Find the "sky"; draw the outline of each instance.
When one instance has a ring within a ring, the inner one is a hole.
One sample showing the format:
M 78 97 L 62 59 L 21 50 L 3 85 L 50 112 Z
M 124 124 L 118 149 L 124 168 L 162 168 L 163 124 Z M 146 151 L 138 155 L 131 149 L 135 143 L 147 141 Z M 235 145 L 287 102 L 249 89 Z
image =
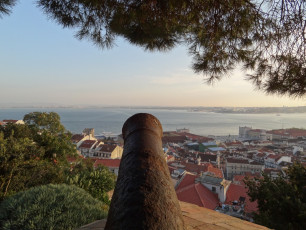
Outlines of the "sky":
M 0 21 L 0 106 L 54 105 L 71 106 L 85 105 L 94 106 L 224 106 L 236 107 L 279 106 L 306 106 L 306 98 L 298 99 L 269 95 L 257 90 L 251 83 L 245 80 L 245 73 L 237 69 L 212 86 L 206 84 L 202 75 L 194 74 L 191 68 L 192 58 L 188 55 L 187 47 L 178 47 L 169 52 L 148 52 L 139 47 L 131 45 L 122 39 L 117 39 L 115 47 L 108 50 L 102 50 L 86 40 L 80 41 L 75 38 L 73 29 L 65 29 L 50 19 L 39 9 L 35 5 L 34 1 L 19 1 L 9 16 L 3 16 Z

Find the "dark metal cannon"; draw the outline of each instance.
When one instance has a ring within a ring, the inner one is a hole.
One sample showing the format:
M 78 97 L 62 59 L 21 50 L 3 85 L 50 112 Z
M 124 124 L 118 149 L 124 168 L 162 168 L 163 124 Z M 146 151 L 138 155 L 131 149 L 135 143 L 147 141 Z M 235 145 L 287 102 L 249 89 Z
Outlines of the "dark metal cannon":
M 162 149 L 162 127 L 158 119 L 149 114 L 141 113 L 129 118 L 125 123 L 122 130 L 125 144 L 116 186 L 112 199 L 105 229 L 108 230 L 120 230 L 125 229 L 138 230 L 142 229 L 151 230 L 178 230 L 185 229 L 181 211 L 170 176 L 169 172 Z

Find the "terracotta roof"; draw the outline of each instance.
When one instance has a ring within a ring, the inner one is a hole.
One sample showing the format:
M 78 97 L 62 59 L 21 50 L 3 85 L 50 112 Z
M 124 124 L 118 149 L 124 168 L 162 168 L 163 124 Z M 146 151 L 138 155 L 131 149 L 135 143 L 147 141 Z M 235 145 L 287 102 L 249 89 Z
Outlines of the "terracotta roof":
M 162 142 L 165 144 L 166 143 L 184 143 L 187 138 L 184 136 L 163 136 L 162 138 Z
M 297 137 L 306 136 L 306 129 L 303 129 L 293 128 L 291 129 L 285 129 L 273 130 L 266 132 L 268 133 L 277 135 L 288 136 Z
M 180 189 L 193 184 L 195 183 L 195 180 L 197 176 L 189 173 L 186 173 L 183 178 L 182 180 L 177 187 L 176 190 L 180 190 Z
M 88 149 L 92 147 L 96 142 L 96 140 L 86 140 L 78 147 L 81 148 L 88 148 Z
M 244 175 L 235 175 L 233 179 L 233 181 L 237 183 L 238 184 L 244 184 L 243 181 L 245 177 Z
M 245 177 L 254 178 L 254 177 L 261 178 L 261 176 L 262 178 L 261 173 L 257 172 L 254 173 L 250 172 L 246 172 L 244 173 Z
M 15 123 L 19 120 L 3 120 L 3 122 L 8 123 Z
M 238 146 L 243 145 L 242 142 L 238 141 L 235 141 L 231 142 L 226 142 L 225 145 L 228 146 Z
M 205 165 L 199 165 L 192 163 L 181 162 L 181 165 L 184 165 L 185 167 L 184 169 L 188 172 L 190 172 L 200 174 L 202 172 L 206 172 L 207 170 L 207 166 Z
M 97 159 L 94 163 L 94 167 L 99 167 L 97 166 L 102 165 L 108 167 L 115 168 L 119 168 L 121 160 L 119 159 Z
M 76 134 L 72 136 L 71 139 L 72 141 L 77 143 L 78 142 L 82 140 L 85 136 L 86 135 L 80 134 Z
M 221 178 L 223 178 L 223 175 L 222 170 L 215 167 L 210 163 L 203 163 L 200 165 L 192 163 L 181 161 L 183 162 L 179 162 L 181 166 L 181 168 L 185 169 L 187 172 L 191 173 L 195 173 L 198 175 L 199 175 L 203 172 L 209 172 L 213 173 L 216 177 Z M 167 163 L 172 167 L 178 167 L 173 165 L 173 163 L 179 163 L 178 162 L 169 162 Z M 183 166 L 185 167 L 182 167 Z
M 252 174 L 253 173 L 246 172 L 245 175 L 235 175 L 233 179 L 234 182 L 236 182 L 236 184 L 239 184 L 244 186 L 245 185 L 244 183 L 244 179 L 246 178 L 251 179 L 255 178 L 259 178 L 262 176 L 258 173 Z
M 226 159 L 228 163 L 234 163 L 245 164 L 249 164 L 249 161 L 247 159 L 233 158 L 228 158 Z
M 178 200 L 189 203 L 197 205 L 201 207 L 205 207 L 213 210 L 218 206 L 219 202 L 217 194 L 215 194 L 207 188 L 200 183 L 196 184 L 192 184 L 182 188 L 176 191 L 178 199 Z
M 213 164 L 208 163 L 207 166 L 207 172 L 209 172 L 213 173 L 216 177 L 221 178 L 223 178 L 223 174 L 222 170 L 217 168 L 212 165 Z
M 232 204 L 233 201 L 238 201 L 240 197 L 245 197 L 246 206 L 245 207 L 245 212 L 248 213 L 254 212 L 258 210 L 257 206 L 257 202 L 251 202 L 249 197 L 247 194 L 248 189 L 243 185 L 237 185 L 232 183 L 229 187 L 226 194 L 226 199 L 225 203 L 230 204 Z
M 267 157 L 267 158 L 276 159 L 280 156 L 273 154 L 269 154 Z
M 275 163 L 276 162 L 284 155 L 279 155 L 269 154 L 266 158 L 274 159 Z
M 184 133 L 185 136 L 189 139 L 193 141 L 197 141 L 201 143 L 202 142 L 213 141 L 214 139 L 207 137 L 202 136 L 189 133 Z
M 99 151 L 106 152 L 110 153 L 114 151 L 114 150 L 117 146 L 118 145 L 113 145 L 105 144 L 100 146 L 98 147 L 100 147 Z
M 266 154 L 262 152 L 260 152 L 256 154 L 256 157 L 262 158 L 266 156 Z
M 260 163 L 255 161 L 250 162 L 251 165 L 264 165 Z

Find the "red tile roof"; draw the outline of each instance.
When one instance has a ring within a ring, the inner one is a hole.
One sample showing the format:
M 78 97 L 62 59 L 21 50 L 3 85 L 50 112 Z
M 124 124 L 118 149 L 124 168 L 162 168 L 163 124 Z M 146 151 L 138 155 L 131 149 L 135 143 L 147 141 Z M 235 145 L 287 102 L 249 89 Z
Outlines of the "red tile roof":
M 183 133 L 187 138 L 193 141 L 198 141 L 200 143 L 209 141 L 213 141 L 214 139 L 202 136 L 189 133 Z
M 234 141 L 232 142 L 226 142 L 225 145 L 229 147 L 230 146 L 238 146 L 243 145 L 242 142 L 238 141 Z
M 99 151 L 106 152 L 110 153 L 114 151 L 114 149 L 118 146 L 116 145 L 105 144 L 100 146 L 99 145 L 100 149 Z
M 163 136 L 162 138 L 162 142 L 165 144 L 166 143 L 184 143 L 187 138 L 184 136 Z
M 184 165 L 185 167 L 184 169 L 188 172 L 200 174 L 202 172 L 206 172 L 207 170 L 207 166 L 205 165 L 199 165 L 192 163 L 181 162 L 181 165 Z
M 303 129 L 294 128 L 290 129 L 285 129 L 273 130 L 266 132 L 268 133 L 278 135 L 284 136 L 288 136 L 297 137 L 306 136 L 306 129 Z
M 3 120 L 3 122 L 8 123 L 15 123 L 19 120 Z
M 232 163 L 245 164 L 249 164 L 249 161 L 246 159 L 232 158 L 228 158 L 226 159 L 228 163 Z
M 97 159 L 94 163 L 94 167 L 99 167 L 97 166 L 102 165 L 108 167 L 115 168 L 119 168 L 121 160 L 119 159 Z
M 260 152 L 256 154 L 256 157 L 261 158 L 265 157 L 267 155 L 264 153 Z
M 76 143 L 82 140 L 85 136 L 85 135 L 80 134 L 76 134 L 71 137 L 72 142 L 75 142 Z
M 179 200 L 185 202 L 197 205 L 201 207 L 205 207 L 213 210 L 217 207 L 219 203 L 218 196 L 201 184 L 197 183 L 198 184 L 192 184 L 182 188 L 178 190 L 176 190 L 177 196 Z
M 221 178 L 223 178 L 223 174 L 222 170 L 217 168 L 212 165 L 213 164 L 208 163 L 207 166 L 207 172 L 209 172 L 213 173 L 216 177 Z
M 88 149 L 92 147 L 97 141 L 95 140 L 86 140 L 78 147 L 81 148 L 88 148 Z
M 243 184 L 243 181 L 245 177 L 244 175 L 235 175 L 233 179 L 233 183 L 234 182 L 238 184 Z
M 189 173 L 186 173 L 183 178 L 182 180 L 176 189 L 177 190 L 178 190 L 185 187 L 195 183 L 195 180 L 197 176 Z
M 203 172 L 209 172 L 213 173 L 216 177 L 221 178 L 223 178 L 223 175 L 222 170 L 215 167 L 210 163 L 203 163 L 200 165 L 192 163 L 182 161 L 181 163 L 180 161 L 179 164 L 184 166 L 186 167 L 178 167 L 184 169 L 188 172 L 190 173 L 194 173 L 198 175 L 199 175 Z M 171 164 L 175 163 L 178 163 L 178 162 L 168 162 L 169 165 L 173 167 L 177 167 Z
M 252 179 L 256 177 L 257 178 L 261 178 L 261 177 L 260 173 L 257 173 L 253 174 L 250 172 L 246 172 L 245 175 L 235 175 L 233 179 L 234 183 L 235 181 L 237 185 L 238 184 L 245 186 L 244 181 L 245 178 Z
M 233 201 L 239 201 L 240 196 L 241 197 L 245 197 L 246 198 L 245 201 L 246 202 L 245 211 L 248 213 L 254 212 L 258 210 L 257 206 L 257 202 L 251 202 L 249 197 L 247 194 L 248 189 L 243 185 L 237 185 L 232 183 L 229 187 L 226 194 L 226 199 L 225 203 L 228 204 L 232 204 Z
M 267 156 L 267 158 L 276 159 L 279 157 L 278 155 L 270 154 Z

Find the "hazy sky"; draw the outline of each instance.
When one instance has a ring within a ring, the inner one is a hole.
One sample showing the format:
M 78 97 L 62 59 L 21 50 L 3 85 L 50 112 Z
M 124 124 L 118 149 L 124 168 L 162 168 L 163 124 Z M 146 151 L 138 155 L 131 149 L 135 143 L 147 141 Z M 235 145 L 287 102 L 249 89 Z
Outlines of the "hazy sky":
M 19 1 L 10 16 L 4 16 L 0 21 L 0 105 L 19 104 L 42 104 L 85 105 L 172 106 L 306 106 L 306 99 L 290 99 L 286 97 L 267 96 L 262 92 L 256 91 L 250 82 L 244 80 L 245 74 L 239 71 L 233 72 L 229 78 L 225 78 L 213 86 L 206 85 L 201 75 L 195 75 L 191 69 L 191 57 L 187 55 L 187 47 L 179 47 L 170 52 L 164 53 L 150 53 L 119 39 L 113 49 L 107 50 L 102 50 L 94 46 L 89 41 L 80 41 L 74 38 L 74 31 L 70 29 L 64 29 L 53 21 L 47 18 L 40 9 L 36 8 L 33 1 Z

